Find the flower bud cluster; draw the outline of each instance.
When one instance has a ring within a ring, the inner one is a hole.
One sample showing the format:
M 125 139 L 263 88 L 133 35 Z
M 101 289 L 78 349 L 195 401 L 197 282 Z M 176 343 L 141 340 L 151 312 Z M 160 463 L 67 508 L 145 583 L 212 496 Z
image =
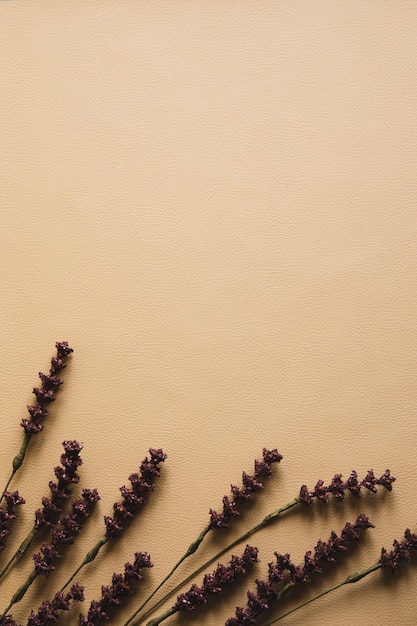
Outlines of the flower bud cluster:
M 402 561 L 409 561 L 410 559 L 411 551 L 417 549 L 417 534 L 411 533 L 410 529 L 406 529 L 404 535 L 405 539 L 401 542 L 395 539 L 393 543 L 393 549 L 389 552 L 384 548 L 381 549 L 381 555 L 379 562 L 383 568 L 387 568 L 394 572 L 398 571 L 399 563 Z
M 254 563 L 258 562 L 258 548 L 247 545 L 242 556 L 233 555 L 228 566 L 219 564 L 213 574 L 205 574 L 201 588 L 194 583 L 187 592 L 179 595 L 173 608 L 174 612 L 181 611 L 193 611 L 199 606 L 206 604 L 208 599 L 211 595 L 219 593 L 227 586 L 231 585 L 240 577 L 246 575 Z
M 33 555 L 35 566 L 35 571 L 37 575 L 43 575 L 48 576 L 55 568 L 54 562 L 60 555 L 58 547 L 62 545 L 69 545 L 73 543 L 81 530 L 84 523 L 91 513 L 95 504 L 100 498 L 96 489 L 84 489 L 82 492 L 82 498 L 73 503 L 72 508 L 73 513 L 65 515 L 62 517 L 57 528 L 52 531 L 52 542 L 43 544 L 40 552 Z
M 256 624 L 256 617 L 262 612 L 268 610 L 279 597 L 279 589 L 288 586 L 309 582 L 311 574 L 322 572 L 321 565 L 326 562 L 335 562 L 337 554 L 348 550 L 348 542 L 360 540 L 360 530 L 373 527 L 366 515 L 360 514 L 353 525 L 347 522 L 339 537 L 333 530 L 327 543 L 319 540 L 314 549 L 305 553 L 303 565 L 296 565 L 292 562 L 288 553 L 283 555 L 275 552 L 276 562 L 268 564 L 268 577 L 266 581 L 256 579 L 257 593 L 247 592 L 248 601 L 246 609 L 237 606 L 235 617 L 227 619 L 225 626 L 247 626 Z M 275 585 L 281 585 L 278 589 Z
M 120 487 L 120 491 L 123 497 L 123 501 L 114 503 L 113 507 L 114 513 L 113 517 L 105 516 L 104 518 L 106 529 L 106 537 L 110 539 L 119 536 L 123 531 L 131 518 L 135 516 L 145 501 L 146 496 L 153 491 L 155 478 L 160 477 L 160 471 L 159 464 L 165 461 L 167 455 L 160 449 L 153 449 L 149 449 L 150 458 L 146 457 L 142 462 L 140 466 L 140 473 L 134 473 L 129 476 L 131 484 L 131 488 L 124 486 Z
M 4 494 L 4 498 L 6 501 L 6 507 L 0 508 L 0 550 L 3 550 L 5 546 L 5 538 L 10 535 L 11 531 L 9 527 L 9 523 L 13 520 L 17 518 L 17 514 L 14 510 L 14 507 L 24 504 L 25 500 L 21 497 L 19 495 L 18 491 L 10 492 L 6 491 Z
M 44 426 L 39 422 L 47 417 L 47 407 L 51 402 L 55 400 L 57 388 L 64 382 L 56 376 L 60 371 L 66 367 L 66 357 L 74 351 L 68 346 L 68 342 L 57 342 L 55 345 L 57 351 L 56 356 L 52 358 L 49 374 L 39 372 L 39 377 L 42 383 L 40 387 L 34 387 L 33 392 L 36 397 L 37 403 L 27 407 L 31 419 L 23 418 L 20 425 L 24 428 L 26 435 L 30 436 L 38 433 L 43 430 Z
M 100 601 L 92 601 L 86 617 L 80 614 L 79 626 L 95 626 L 100 623 L 102 619 L 110 619 L 112 609 L 119 606 L 122 602 L 124 597 L 134 592 L 134 583 L 142 581 L 144 577 L 140 570 L 153 567 L 148 553 L 144 552 L 136 552 L 134 563 L 126 563 L 124 574 L 113 574 L 111 586 L 102 586 L 102 596 Z
M 43 507 L 39 509 L 35 512 L 35 522 L 34 526 L 36 530 L 43 528 L 51 528 L 56 524 L 61 513 L 64 502 L 71 494 L 71 485 L 79 482 L 79 476 L 76 470 L 82 464 L 82 460 L 79 455 L 83 447 L 81 444 L 75 441 L 63 441 L 63 445 L 65 453 L 61 455 L 61 466 L 55 467 L 54 472 L 58 482 L 49 482 L 51 497 L 43 497 L 42 500 Z
M 396 479 L 391 474 L 388 468 L 380 478 L 375 477 L 373 470 L 369 470 L 363 480 L 359 482 L 357 472 L 353 470 L 346 481 L 342 480 L 342 474 L 336 474 L 330 483 L 327 487 L 322 480 L 319 480 L 311 492 L 305 484 L 301 487 L 299 495 L 299 501 L 312 507 L 314 497 L 322 501 L 328 503 L 329 495 L 333 495 L 337 500 L 343 500 L 348 491 L 356 496 L 360 496 L 362 487 L 376 494 L 379 485 L 390 491 L 392 490 L 392 484 Z
M 210 520 L 209 529 L 227 528 L 232 518 L 239 516 L 239 512 L 237 508 L 239 504 L 252 500 L 255 492 L 263 489 L 262 479 L 271 477 L 272 473 L 271 466 L 274 463 L 279 463 L 283 457 L 276 449 L 270 451 L 265 448 L 263 450 L 263 461 L 255 461 L 254 474 L 249 476 L 246 472 L 242 472 L 242 481 L 243 485 L 242 489 L 232 484 L 231 489 L 233 497 L 224 496 L 222 500 L 223 504 L 223 510 L 220 514 L 210 508 Z

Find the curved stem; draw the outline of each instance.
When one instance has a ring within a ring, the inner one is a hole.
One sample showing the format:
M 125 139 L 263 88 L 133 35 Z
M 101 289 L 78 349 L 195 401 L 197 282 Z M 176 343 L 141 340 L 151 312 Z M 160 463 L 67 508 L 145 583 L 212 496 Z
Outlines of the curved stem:
M 177 562 L 169 572 L 145 600 L 142 604 L 131 617 L 129 621 L 133 620 L 136 616 L 149 602 L 164 584 L 169 580 L 176 570 L 181 564 L 187 558 L 192 554 L 195 553 L 199 546 L 202 542 L 206 534 L 210 531 L 210 527 L 207 525 L 199 535 L 196 540 L 192 543 L 184 554 Z
M 30 434 L 25 433 L 25 436 L 19 451 L 17 455 L 14 458 L 12 464 L 12 471 L 3 490 L 2 494 L 0 498 L 0 504 L 3 500 L 6 492 L 15 474 L 21 466 L 23 462 L 26 452 L 31 436 Z
M 30 586 L 37 577 L 38 575 L 35 569 L 29 576 L 25 582 L 19 588 L 16 592 L 11 599 L 9 604 L 0 617 L 0 622 L 4 618 L 9 611 L 12 606 L 20 601 L 24 596 L 26 592 Z
M 99 540 L 95 546 L 87 553 L 82 562 L 66 582 L 60 590 L 62 593 L 66 588 L 72 581 L 84 566 L 88 563 L 94 560 L 101 548 L 101 547 L 105 545 L 109 539 L 109 538 L 105 536 L 100 540 Z
M 283 614 L 277 618 L 267 623 L 265 626 L 271 626 L 277 622 L 298 610 L 306 606 L 331 592 L 336 590 L 345 585 L 357 582 L 366 576 L 382 567 L 381 563 L 377 563 L 363 571 L 349 576 L 344 580 L 336 585 L 327 589 Z M 273 608 L 274 604 L 270 607 Z
M 0 573 L 0 581 L 15 561 L 24 554 L 31 544 L 37 533 L 37 529 L 33 528 L 10 559 L 3 569 Z

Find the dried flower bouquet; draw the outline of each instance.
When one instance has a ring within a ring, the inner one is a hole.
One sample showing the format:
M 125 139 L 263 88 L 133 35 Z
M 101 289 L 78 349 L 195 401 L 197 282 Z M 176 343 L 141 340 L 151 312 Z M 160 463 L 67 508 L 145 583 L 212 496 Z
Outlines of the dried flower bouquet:
M 196 553 L 208 534 L 220 533 L 241 517 L 246 505 L 273 475 L 273 466 L 283 459 L 277 449 L 263 449 L 261 460 L 255 460 L 253 475 L 243 472 L 241 486 L 232 485 L 230 494 L 223 497 L 221 511 L 209 510 L 207 523 L 182 556 L 153 589 L 146 590 L 146 570 L 157 565 L 146 551 L 133 553 L 131 562 L 125 564 L 123 572 L 113 574 L 111 582 L 102 586 L 101 598 L 90 601 L 88 607 L 72 605 L 84 601 L 87 581 L 83 569 L 97 558 L 104 545 L 116 542 L 150 496 L 161 474 L 161 465 L 167 458 L 164 450 L 151 448 L 137 470 L 128 476 L 129 486 L 120 486 L 121 499 L 113 504 L 113 514 L 104 516 L 104 526 L 100 537 L 50 600 L 46 599 L 27 616 L 25 623 L 29 626 L 41 626 L 58 623 L 63 614 L 71 611 L 71 623 L 81 626 L 93 626 L 108 623 L 126 626 L 156 626 L 178 613 L 201 612 L 229 587 L 240 585 L 260 558 L 258 549 L 253 543 L 253 538 L 260 530 L 284 517 L 287 511 L 312 507 L 315 501 L 327 504 L 330 500 L 343 501 L 347 495 L 358 498 L 364 490 L 376 494 L 380 487 L 390 492 L 395 479 L 387 468 L 378 478 L 371 469 L 360 481 L 356 471 L 352 471 L 346 480 L 338 473 L 326 484 L 319 479 L 312 490 L 303 484 L 293 499 L 272 511 L 257 523 L 213 555 L 172 587 L 167 584 L 184 561 Z M 408 561 L 417 546 L 417 536 L 406 528 L 404 541 L 394 541 L 393 551 L 382 548 L 379 559 L 367 569 L 352 575 L 287 611 L 281 606 L 293 588 L 304 588 L 313 577 L 323 573 L 323 564 L 330 563 L 336 565 L 340 556 L 361 540 L 363 531 L 373 527 L 368 515 L 361 513 L 354 522 L 347 522 L 339 535 L 333 531 L 327 541 L 319 540 L 313 548 L 305 553 L 303 563 L 294 564 L 289 553 L 274 551 L 274 560 L 268 563 L 265 577 L 255 579 L 255 584 L 246 593 L 246 607 L 236 607 L 235 614 L 226 620 L 225 626 L 245 626 L 255 624 L 274 624 L 296 610 L 345 585 L 357 582 L 379 569 L 397 570 L 401 561 Z M 73 486 L 81 481 L 77 470 L 82 464 L 82 444 L 75 440 L 64 441 L 60 464 L 54 468 L 55 479 L 49 482 L 49 494 L 43 496 L 40 507 L 35 511 L 32 529 L 11 555 L 0 564 L 0 584 L 17 562 L 24 558 L 33 560 L 33 570 L 11 597 L 6 599 L 1 591 L 0 626 L 22 626 L 12 615 L 14 605 L 20 602 L 34 581 L 41 577 L 50 578 L 65 547 L 74 543 L 100 497 L 96 489 L 83 489 L 81 498 L 73 500 Z M 32 389 L 37 402 L 27 407 L 29 416 L 22 420 L 23 442 L 12 462 L 12 469 L 1 496 L 0 517 L 0 551 L 4 553 L 21 507 L 25 503 L 24 496 L 9 489 L 15 474 L 21 470 L 32 438 L 43 430 L 49 407 L 64 382 L 58 376 L 73 351 L 65 341 L 56 343 L 56 355 L 52 358 L 49 374 L 39 373 L 41 385 Z M 137 594 L 136 609 L 125 622 L 119 617 L 118 610 L 128 598 L 132 599 Z M 33 555 L 29 549 L 35 543 L 39 543 Z M 167 609 L 157 612 L 170 601 Z M 226 563 L 220 560 L 227 554 Z M 231 553 L 236 548 L 239 554 Z

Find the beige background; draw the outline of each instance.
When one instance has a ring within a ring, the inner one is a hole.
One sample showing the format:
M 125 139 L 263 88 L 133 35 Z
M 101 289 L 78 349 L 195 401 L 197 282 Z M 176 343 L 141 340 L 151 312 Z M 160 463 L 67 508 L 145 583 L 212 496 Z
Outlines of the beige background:
M 99 597 L 101 587 L 138 550 L 149 550 L 156 565 L 148 577 L 155 585 L 207 522 L 209 507 L 220 509 L 222 497 L 260 455 L 263 446 L 279 448 L 285 459 L 235 534 L 296 495 L 301 484 L 356 469 L 362 475 L 371 467 L 380 475 L 388 466 L 398 478 L 393 493 L 293 516 L 253 540 L 261 548 L 261 562 L 254 576 L 263 577 L 274 550 L 290 551 L 295 560 L 363 509 L 377 525 L 356 554 L 313 586 L 315 591 L 378 559 L 380 546 L 387 546 L 409 526 L 416 531 L 416 231 L 416 124 L 417 8 L 415 2 L 298 2 L 71 0 L 17 0 L 0 3 L 1 312 L 0 343 L 2 426 L 0 461 L 4 477 L 21 437 L 19 425 L 39 370 L 47 368 L 56 340 L 68 340 L 75 350 L 59 400 L 54 405 L 44 433 L 32 443 L 22 478 L 14 482 L 29 500 L 16 536 L 25 536 L 61 452 L 61 440 L 75 437 L 84 442 L 83 486 L 98 487 L 102 494 L 99 512 L 45 589 L 36 583 L 14 613 L 20 620 L 54 591 L 102 532 L 101 519 L 151 446 L 164 448 L 169 456 L 155 495 L 123 540 L 82 577 L 89 600 Z M 396 577 L 376 575 L 289 618 L 281 624 L 339 625 L 417 625 L 416 562 Z M 205 614 L 171 620 L 172 624 L 221 625 L 243 601 L 248 582 Z M 3 605 L 31 564 L 17 566 L 0 593 Z

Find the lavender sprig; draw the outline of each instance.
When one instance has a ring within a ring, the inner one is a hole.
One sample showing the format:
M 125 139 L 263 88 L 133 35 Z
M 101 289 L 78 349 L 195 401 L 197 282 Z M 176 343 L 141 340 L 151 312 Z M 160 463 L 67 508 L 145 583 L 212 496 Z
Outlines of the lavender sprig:
M 336 474 L 329 485 L 325 485 L 323 480 L 318 480 L 315 487 L 311 492 L 305 484 L 301 486 L 298 496 L 284 505 L 265 516 L 259 523 L 244 533 L 217 553 L 183 580 L 147 610 L 135 624 L 141 623 L 168 599 L 177 592 L 186 584 L 227 552 L 239 544 L 245 541 L 275 520 L 276 521 L 286 512 L 299 505 L 311 507 L 316 499 L 328 505 L 330 494 L 337 500 L 342 501 L 349 492 L 356 497 L 361 497 L 362 487 L 376 494 L 379 485 L 390 491 L 392 490 L 392 483 L 396 480 L 387 469 L 380 478 L 376 478 L 373 471 L 369 470 L 363 480 L 359 482 L 357 472 L 353 470 L 346 481 L 342 480 L 342 474 Z M 136 616 L 140 609 L 138 609 L 122 626 L 128 626 Z
M 263 489 L 263 479 L 272 477 L 272 464 L 280 462 L 283 458 L 277 449 L 268 450 L 264 448 L 262 453 L 263 461 L 254 460 L 254 474 L 250 475 L 245 472 L 242 473 L 242 487 L 231 485 L 232 498 L 226 495 L 222 498 L 222 512 L 218 513 L 212 509 L 209 510 L 210 521 L 187 550 L 153 591 L 123 626 L 127 626 L 149 602 L 154 596 L 171 577 L 184 560 L 196 552 L 206 535 L 212 530 L 216 530 L 228 528 L 231 521 L 240 515 L 239 507 L 243 504 L 247 503 L 253 499 L 253 494 Z
M 381 550 L 381 555 L 379 559 L 376 563 L 361 571 L 350 575 L 341 582 L 334 586 L 327 589 L 269 622 L 265 626 L 271 626 L 282 619 L 335 590 L 336 590 L 347 584 L 351 584 L 361 580 L 370 574 L 380 569 L 388 569 L 395 573 L 398 570 L 400 562 L 410 560 L 412 550 L 417 550 L 417 534 L 413 534 L 407 527 L 404 534 L 404 540 L 400 542 L 394 538 L 393 545 L 393 549 L 389 552 L 383 547 Z
M 98 601 L 92 601 L 88 611 L 87 616 L 80 615 L 79 626 L 97 626 L 101 621 L 110 619 L 113 610 L 121 605 L 125 597 L 134 592 L 134 583 L 142 581 L 144 577 L 141 570 L 148 568 L 153 567 L 148 553 L 144 552 L 136 552 L 133 564 L 126 563 L 124 569 L 124 574 L 113 574 L 111 586 L 102 586 L 102 598 Z
M 292 562 L 288 553 L 283 555 L 275 552 L 276 563 L 268 563 L 268 575 L 267 580 L 256 580 L 257 592 L 247 591 L 248 600 L 246 609 L 237 606 L 235 617 L 230 618 L 226 621 L 225 626 L 247 626 L 256 623 L 256 618 L 263 612 L 275 607 L 286 593 L 294 586 L 309 582 L 312 573 L 322 573 L 322 564 L 326 562 L 335 563 L 339 553 L 348 551 L 348 543 L 352 541 L 359 541 L 361 536 L 359 531 L 374 527 L 366 515 L 360 514 L 354 524 L 347 523 L 339 536 L 333 531 L 327 543 L 319 540 L 313 551 L 309 551 L 305 553 L 303 565 L 296 565 Z M 275 587 L 280 585 L 280 591 Z
M 82 492 L 82 498 L 76 501 L 72 506 L 73 513 L 65 515 L 62 517 L 57 528 L 52 531 L 52 539 L 51 543 L 44 543 L 41 548 L 41 551 L 33 555 L 35 565 L 33 570 L 26 580 L 12 597 L 7 608 L 2 613 L 1 618 L 3 619 L 13 605 L 21 600 L 30 586 L 39 575 L 43 575 L 47 577 L 55 570 L 55 560 L 60 557 L 60 546 L 70 545 L 73 543 L 80 532 L 84 523 L 91 513 L 95 504 L 100 498 L 97 490 L 84 489 Z
M 67 594 L 60 592 L 57 593 L 52 601 L 44 601 L 38 609 L 36 613 L 32 612 L 27 622 L 27 626 L 47 626 L 48 624 L 57 623 L 59 619 L 59 615 L 58 611 L 62 610 L 67 611 L 70 609 L 70 604 L 71 600 L 78 601 L 84 601 L 84 588 L 76 583 L 72 586 Z M 12 615 L 6 615 L 0 622 L 2 626 L 19 626 Z
M 10 492 L 4 492 L 4 498 L 6 501 L 6 507 L 0 507 L 0 550 L 4 549 L 6 544 L 5 541 L 6 537 L 11 533 L 9 526 L 10 522 L 17 518 L 17 512 L 13 509 L 25 503 L 25 500 L 19 495 L 18 491 Z
M 194 583 L 188 591 L 178 596 L 174 605 L 158 617 L 151 620 L 147 623 L 147 626 L 157 626 L 163 621 L 175 613 L 181 611 L 191 612 L 203 605 L 205 605 L 211 596 L 222 592 L 224 588 L 235 583 L 238 579 L 247 574 L 251 568 L 258 560 L 258 548 L 247 545 L 242 556 L 232 556 L 228 565 L 218 564 L 216 570 L 211 574 L 205 574 L 201 587 Z M 140 622 L 134 622 L 132 626 L 136 626 Z
M 71 494 L 71 485 L 79 482 L 79 476 L 76 470 L 82 464 L 82 460 L 79 455 L 83 447 L 78 441 L 63 441 L 63 445 L 65 452 L 60 456 L 61 466 L 54 467 L 54 472 L 58 482 L 49 481 L 49 485 L 51 497 L 42 497 L 42 504 L 43 506 L 36 511 L 34 525 L 32 529 L 3 569 L 0 574 L 0 580 L 11 566 L 28 548 L 39 531 L 44 528 L 52 529 L 55 526 L 63 509 L 64 504 Z
M 113 505 L 114 517 L 106 516 L 104 518 L 106 530 L 104 535 L 86 555 L 83 561 L 73 573 L 61 589 L 62 592 L 72 581 L 78 574 L 85 565 L 93 561 L 96 557 L 100 550 L 107 542 L 120 536 L 132 518 L 137 515 L 143 505 L 145 504 L 147 496 L 153 491 L 155 479 L 160 476 L 160 471 L 159 464 L 165 461 L 167 455 L 160 449 L 149 448 L 150 458 L 146 457 L 142 462 L 140 466 L 140 473 L 134 473 L 129 476 L 131 488 L 125 486 L 119 487 L 123 497 L 122 501 L 116 502 Z
M 56 376 L 66 365 L 66 359 L 74 350 L 68 346 L 68 341 L 55 343 L 56 351 L 56 355 L 51 360 L 51 364 L 49 374 L 40 372 L 41 386 L 32 388 L 37 400 L 36 404 L 28 406 L 29 418 L 22 419 L 21 424 L 25 432 L 24 439 L 18 453 L 14 458 L 12 464 L 12 471 L 1 496 L 0 501 L 2 501 L 13 477 L 21 466 L 24 460 L 31 436 L 40 433 L 44 428 L 42 422 L 47 416 L 47 407 L 51 402 L 55 400 L 57 390 L 64 382 Z

